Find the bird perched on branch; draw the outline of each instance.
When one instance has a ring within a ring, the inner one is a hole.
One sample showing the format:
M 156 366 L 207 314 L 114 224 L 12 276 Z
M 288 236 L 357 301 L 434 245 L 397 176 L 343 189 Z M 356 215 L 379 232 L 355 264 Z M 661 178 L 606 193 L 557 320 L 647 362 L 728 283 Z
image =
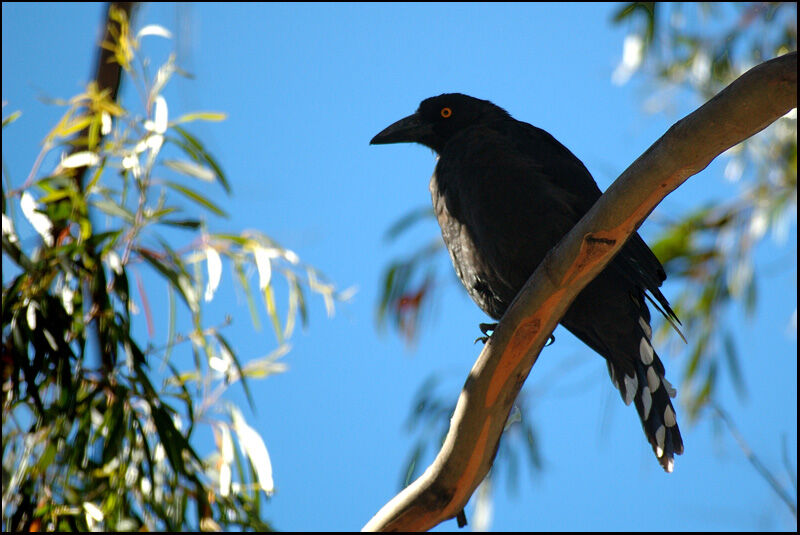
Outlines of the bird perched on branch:
M 415 113 L 390 125 L 371 140 L 371 145 L 414 141 L 433 149 L 439 156 L 430 184 L 434 210 L 455 269 L 472 299 L 490 316 L 498 321 L 548 252 L 564 237 L 601 196 L 601 191 L 582 162 L 546 131 L 512 118 L 505 110 L 485 100 L 456 93 L 427 98 Z M 611 378 L 626 404 L 635 403 L 645 433 L 662 467 L 671 473 L 675 455 L 683 453 L 683 443 L 670 397 L 676 393 L 665 377 L 665 368 L 652 347 L 650 317 L 646 297 L 668 320 L 678 320 L 659 288 L 666 277 L 663 267 L 639 235 L 635 232 L 605 269 L 577 296 L 560 323 L 606 360 Z

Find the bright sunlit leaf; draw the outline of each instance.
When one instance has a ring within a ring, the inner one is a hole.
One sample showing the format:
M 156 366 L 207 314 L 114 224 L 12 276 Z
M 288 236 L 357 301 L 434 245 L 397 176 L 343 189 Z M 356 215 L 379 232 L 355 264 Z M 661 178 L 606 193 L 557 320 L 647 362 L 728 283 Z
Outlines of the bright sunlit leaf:
M 224 497 L 228 496 L 230 492 L 232 476 L 230 465 L 224 462 L 220 467 L 219 474 L 220 495 Z
M 287 249 L 283 251 L 283 255 L 286 260 L 292 264 L 297 265 L 299 262 L 299 257 L 294 251 Z
M 222 270 L 222 263 L 220 255 L 214 248 L 209 246 L 210 247 L 206 247 L 206 253 L 208 276 L 208 280 L 204 296 L 204 299 L 207 303 L 211 301 L 220 281 Z
M 99 157 L 96 153 L 89 151 L 82 151 L 73 154 L 65 158 L 61 163 L 61 167 L 66 168 L 91 167 L 97 165 L 99 162 Z
M 221 373 L 227 372 L 230 367 L 230 362 L 222 358 L 216 356 L 212 356 L 209 360 L 209 366 L 213 369 Z
M 122 262 L 118 254 L 113 249 L 108 251 L 105 259 L 109 266 L 115 274 L 122 274 L 123 271 L 122 266 Z
M 53 238 L 51 232 L 52 224 L 48 217 L 37 210 L 37 203 L 30 193 L 26 192 L 21 194 L 20 205 L 21 209 L 25 217 L 44 240 L 48 246 L 53 246 Z
M 31 302 L 28 306 L 26 312 L 26 319 L 28 326 L 31 331 L 36 331 L 36 312 L 37 306 L 35 302 Z
M 112 125 L 111 116 L 107 111 L 103 111 L 101 115 L 101 133 L 103 136 L 110 134 Z
M 273 257 L 271 250 L 258 246 L 253 251 L 259 276 L 259 288 L 262 290 L 266 289 L 269 285 L 272 271 L 270 258 Z
M 232 463 L 234 460 L 233 441 L 228 426 L 221 423 L 219 427 L 221 436 L 220 445 L 220 453 L 223 461 L 228 464 Z
M 11 243 L 15 243 L 18 241 L 12 220 L 3 213 L 2 216 L 2 233 Z
M 257 431 L 256 431 L 246 423 L 240 411 L 235 407 L 231 407 L 231 415 L 233 423 L 233 428 L 238 437 L 240 446 L 244 454 L 249 458 L 256 473 L 257 483 L 260 488 L 270 496 L 274 490 L 271 462 L 265 443 Z
M 179 274 L 177 277 L 177 283 L 185 298 L 187 303 L 192 311 L 195 312 L 199 309 L 198 297 L 189 278 L 183 274 Z
M 153 24 L 142 27 L 136 35 L 137 40 L 143 37 L 148 36 L 157 36 L 162 37 L 168 39 L 172 39 L 172 34 L 165 28 L 159 25 Z
M 71 287 L 67 285 L 65 285 L 60 292 L 60 296 L 65 310 L 67 314 L 72 315 L 74 308 L 73 300 L 75 293 Z
M 216 177 L 214 171 L 206 167 L 200 165 L 193 162 L 172 160 L 164 160 L 164 165 L 180 173 L 208 182 L 213 182 Z
M 148 137 L 145 141 L 147 148 L 150 149 L 151 153 L 157 154 L 163 144 L 164 136 L 160 134 L 156 134 Z
M 43 328 L 42 333 L 47 341 L 49 346 L 55 351 L 59 350 L 58 349 L 58 345 L 55 339 L 48 329 L 44 329 Z
M 234 460 L 233 442 L 230 431 L 227 425 L 222 422 L 218 422 L 214 427 L 214 431 L 215 437 L 219 451 L 219 457 L 217 463 L 219 474 L 219 481 L 220 493 L 223 497 L 227 497 L 230 492 L 232 484 L 232 476 L 231 465 Z
M 91 530 L 93 530 L 96 524 L 102 522 L 104 518 L 103 512 L 97 506 L 90 502 L 84 502 L 83 507 L 85 515 L 86 522 Z
M 644 57 L 644 42 L 642 38 L 639 34 L 631 34 L 625 37 L 623 45 L 623 55 L 622 60 L 612 74 L 612 82 L 616 85 L 624 85 L 636 71 L 641 64 Z
M 153 119 L 146 121 L 144 125 L 146 130 L 159 134 L 163 134 L 166 132 L 168 124 L 168 109 L 166 101 L 163 96 L 159 95 L 155 97 Z

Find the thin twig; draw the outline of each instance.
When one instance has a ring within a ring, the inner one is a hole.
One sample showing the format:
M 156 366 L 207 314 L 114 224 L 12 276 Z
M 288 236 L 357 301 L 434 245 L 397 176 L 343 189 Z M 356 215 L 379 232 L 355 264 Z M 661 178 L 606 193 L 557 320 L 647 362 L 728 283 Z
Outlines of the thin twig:
M 756 455 L 745 440 L 732 420 L 728 415 L 717 403 L 712 401 L 710 405 L 717 415 L 725 424 L 742 451 L 753 466 L 768 483 L 789 508 L 796 521 L 797 519 L 797 513 L 796 498 L 793 502 L 792 498 L 777 479 Z

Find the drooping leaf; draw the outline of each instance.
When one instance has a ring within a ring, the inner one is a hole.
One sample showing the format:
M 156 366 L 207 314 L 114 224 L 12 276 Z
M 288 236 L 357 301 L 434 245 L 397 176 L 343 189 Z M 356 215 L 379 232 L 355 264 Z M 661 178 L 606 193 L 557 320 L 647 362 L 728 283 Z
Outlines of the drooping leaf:
M 205 148 L 200 141 L 180 126 L 175 125 L 172 129 L 181 135 L 182 140 L 176 140 L 176 143 L 191 157 L 198 163 L 204 163 L 213 169 L 216 175 L 226 192 L 230 193 L 231 189 L 225 175 L 220 166 Z
M 207 198 L 195 191 L 187 187 L 172 181 L 165 181 L 165 184 L 185 197 L 204 207 L 218 216 L 227 217 L 227 213 Z

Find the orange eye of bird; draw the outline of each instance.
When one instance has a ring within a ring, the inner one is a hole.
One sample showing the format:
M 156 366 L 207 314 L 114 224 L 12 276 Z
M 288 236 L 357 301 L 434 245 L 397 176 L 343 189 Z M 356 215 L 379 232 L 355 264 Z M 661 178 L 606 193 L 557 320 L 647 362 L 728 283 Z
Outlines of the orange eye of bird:
M 448 118 L 452 115 L 452 111 L 449 107 L 445 107 L 441 109 L 440 113 L 443 118 Z

